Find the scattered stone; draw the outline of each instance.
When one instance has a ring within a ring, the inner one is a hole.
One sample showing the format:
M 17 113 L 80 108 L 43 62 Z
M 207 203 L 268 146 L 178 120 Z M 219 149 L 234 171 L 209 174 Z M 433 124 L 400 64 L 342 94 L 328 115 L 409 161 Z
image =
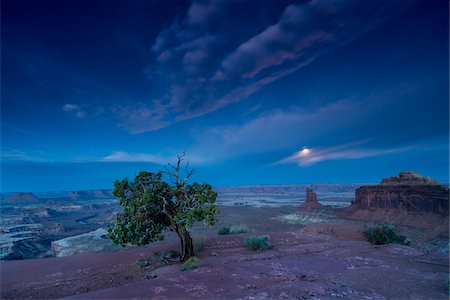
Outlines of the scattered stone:
M 180 260 L 181 255 L 180 253 L 176 251 L 171 251 L 167 252 L 161 251 L 163 252 L 155 252 L 152 256 L 142 259 L 137 260 L 135 264 L 140 268 L 144 269 L 150 267 L 150 266 L 157 267 L 168 265 L 172 263 L 177 262 Z
M 158 276 L 154 274 L 148 274 L 150 275 L 146 275 L 145 278 L 147 280 L 149 280 L 157 278 Z
M 209 255 L 217 257 L 218 255 L 219 257 L 219 253 L 215 252 L 213 252 Z

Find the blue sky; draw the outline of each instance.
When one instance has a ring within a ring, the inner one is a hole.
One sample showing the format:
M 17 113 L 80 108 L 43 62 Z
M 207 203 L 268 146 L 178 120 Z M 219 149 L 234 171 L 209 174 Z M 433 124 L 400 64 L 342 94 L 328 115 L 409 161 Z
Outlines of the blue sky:
M 1 191 L 43 191 L 112 188 L 113 180 L 133 176 L 140 170 L 156 171 L 186 150 L 186 158 L 197 171 L 193 180 L 209 182 L 217 186 L 334 182 L 375 182 L 404 170 L 412 170 L 448 183 L 449 173 L 448 1 L 389 1 L 385 0 L 351 1 L 105 1 L 44 1 L 2 0 Z

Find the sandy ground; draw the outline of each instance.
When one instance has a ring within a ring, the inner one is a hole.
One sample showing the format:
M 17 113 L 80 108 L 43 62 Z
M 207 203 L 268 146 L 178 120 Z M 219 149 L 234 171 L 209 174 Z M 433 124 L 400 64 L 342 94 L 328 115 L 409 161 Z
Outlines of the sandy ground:
M 254 232 L 246 234 L 208 238 L 203 251 L 198 253 L 202 263 L 199 268 L 181 272 L 179 263 L 157 268 L 141 269 L 136 266 L 136 260 L 152 255 L 156 251 L 178 249 L 178 243 L 128 249 L 124 251 L 109 253 L 86 254 L 57 258 L 1 262 L 1 296 L 5 299 L 36 299 L 69 297 L 67 299 L 337 299 L 448 299 L 447 283 L 449 262 L 447 254 L 439 253 L 426 254 L 414 248 L 393 244 L 376 246 L 364 241 L 361 235 L 362 225 L 332 224 L 327 226 L 315 224 L 302 229 L 285 232 Z M 255 252 L 245 249 L 243 245 L 244 236 L 258 234 L 270 234 L 273 248 L 264 252 Z M 216 251 L 219 256 L 210 256 Z

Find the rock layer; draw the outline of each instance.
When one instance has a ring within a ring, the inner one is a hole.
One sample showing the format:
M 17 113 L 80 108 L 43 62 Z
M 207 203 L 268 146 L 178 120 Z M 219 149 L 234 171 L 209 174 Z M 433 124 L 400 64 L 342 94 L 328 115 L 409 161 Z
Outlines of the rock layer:
M 449 215 L 449 190 L 444 186 L 439 184 L 431 178 L 424 177 L 412 172 L 403 172 L 396 176 L 381 180 L 381 184 L 374 186 L 362 186 L 355 190 L 355 201 L 350 207 L 354 209 L 375 209 L 379 208 L 392 209 L 398 209 L 408 211 L 435 213 L 445 215 Z

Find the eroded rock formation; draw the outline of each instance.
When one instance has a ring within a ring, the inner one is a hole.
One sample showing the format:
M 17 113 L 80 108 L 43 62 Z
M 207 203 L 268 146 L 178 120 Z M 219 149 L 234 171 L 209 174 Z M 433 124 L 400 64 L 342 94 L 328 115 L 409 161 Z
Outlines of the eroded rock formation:
M 362 186 L 355 190 L 355 200 L 350 209 L 375 209 L 379 208 L 392 209 L 397 209 L 409 211 L 433 213 L 445 215 L 449 215 L 449 188 L 439 184 L 431 178 L 425 177 L 413 172 L 402 172 L 397 176 L 383 179 L 379 185 L 371 186 Z
M 306 199 L 304 203 L 300 205 L 300 208 L 306 209 L 323 208 L 324 206 L 319 203 L 317 199 L 317 195 L 316 194 L 311 188 L 307 187 L 306 190 Z

